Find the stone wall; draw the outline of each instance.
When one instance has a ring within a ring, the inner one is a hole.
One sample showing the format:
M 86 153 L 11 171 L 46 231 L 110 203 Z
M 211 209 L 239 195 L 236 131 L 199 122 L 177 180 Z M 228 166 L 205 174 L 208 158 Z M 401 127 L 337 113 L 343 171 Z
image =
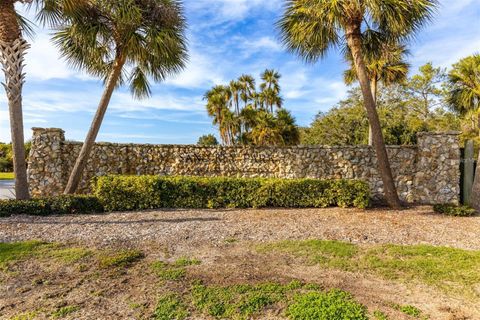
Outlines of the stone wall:
M 80 192 L 89 192 L 89 182 L 92 177 L 108 174 L 222 176 L 247 177 L 309 178 L 330 179 L 362 179 L 368 181 L 375 197 L 380 198 L 383 192 L 382 183 L 377 171 L 375 151 L 369 146 L 328 147 L 324 146 L 272 147 L 205 147 L 190 145 L 159 145 L 98 143 L 94 148 L 93 154 L 88 163 L 81 186 Z M 399 193 L 402 199 L 409 202 L 430 203 L 459 202 L 460 150 L 456 133 L 423 133 L 418 135 L 418 145 L 410 147 L 402 146 L 389 146 L 388 152 Z M 59 194 L 63 191 L 75 160 L 81 148 L 81 143 L 65 141 L 64 132 L 59 129 L 48 129 L 34 128 L 28 171 L 31 191 L 34 196 L 47 196 Z

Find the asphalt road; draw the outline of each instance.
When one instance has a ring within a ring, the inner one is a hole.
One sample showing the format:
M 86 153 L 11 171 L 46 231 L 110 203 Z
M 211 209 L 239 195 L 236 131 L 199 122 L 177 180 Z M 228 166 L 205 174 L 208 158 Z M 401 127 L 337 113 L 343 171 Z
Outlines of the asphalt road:
M 0 199 L 10 199 L 15 197 L 14 188 L 14 180 L 0 180 Z

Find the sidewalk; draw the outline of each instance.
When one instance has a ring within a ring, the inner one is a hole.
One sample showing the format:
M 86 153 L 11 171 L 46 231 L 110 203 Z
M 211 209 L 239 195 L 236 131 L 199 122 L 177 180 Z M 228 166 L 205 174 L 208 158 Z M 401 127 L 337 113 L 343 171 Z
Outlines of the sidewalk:
M 11 199 L 15 197 L 14 188 L 14 180 L 0 180 L 0 199 Z

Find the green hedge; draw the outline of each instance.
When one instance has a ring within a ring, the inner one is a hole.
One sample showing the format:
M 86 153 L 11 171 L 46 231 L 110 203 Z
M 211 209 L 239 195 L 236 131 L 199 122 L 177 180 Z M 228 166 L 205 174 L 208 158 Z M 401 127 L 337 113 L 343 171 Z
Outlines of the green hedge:
M 104 206 L 107 211 L 122 211 L 167 208 L 231 208 L 286 207 L 291 208 L 324 207 L 333 206 L 367 208 L 370 203 L 370 193 L 368 185 L 364 182 L 355 180 L 278 179 L 250 178 L 224 178 L 179 177 L 139 176 L 105 176 L 97 179 L 94 183 L 94 194 Z
M 436 213 L 438 213 L 451 216 L 462 217 L 468 217 L 473 216 L 477 214 L 477 211 L 471 207 L 462 205 L 463 206 L 458 206 L 450 204 L 438 204 L 433 206 L 433 208 Z
M 0 217 L 6 217 L 15 214 L 42 215 L 40 216 L 53 215 L 80 214 L 100 213 L 105 211 L 103 206 L 96 197 L 88 196 L 69 196 L 65 195 L 51 198 L 43 198 L 27 200 L 0 200 Z

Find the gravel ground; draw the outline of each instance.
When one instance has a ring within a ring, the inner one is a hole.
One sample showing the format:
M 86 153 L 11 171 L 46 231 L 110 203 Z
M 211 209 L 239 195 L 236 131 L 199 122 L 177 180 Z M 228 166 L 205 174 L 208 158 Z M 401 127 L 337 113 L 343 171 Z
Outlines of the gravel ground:
M 101 215 L 33 217 L 29 216 L 16 216 L 0 219 L 0 242 L 10 242 L 34 239 L 52 242 L 76 243 L 89 246 L 102 247 L 121 244 L 135 247 L 156 244 L 178 250 L 187 250 L 205 245 L 212 246 L 220 245 L 230 240 L 264 242 L 289 239 L 330 239 L 369 244 L 384 243 L 407 244 L 428 244 L 480 250 L 480 217 L 462 218 L 447 217 L 435 214 L 430 207 L 422 206 L 399 211 L 389 211 L 383 208 L 368 210 L 330 208 L 324 209 L 293 209 L 233 210 L 168 210 L 122 213 L 113 213 Z

